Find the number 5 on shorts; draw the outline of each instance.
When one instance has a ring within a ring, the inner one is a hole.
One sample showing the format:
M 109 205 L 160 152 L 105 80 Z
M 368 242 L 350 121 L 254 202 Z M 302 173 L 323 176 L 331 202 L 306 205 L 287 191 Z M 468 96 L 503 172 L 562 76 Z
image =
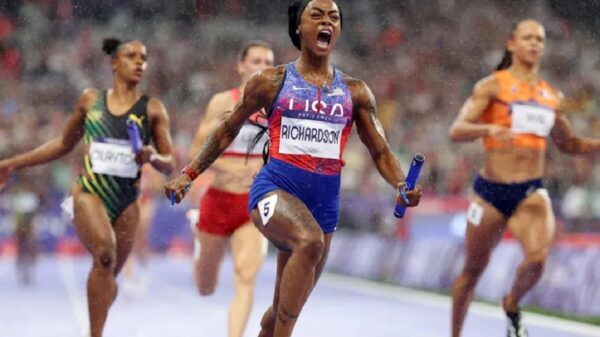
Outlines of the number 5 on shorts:
M 258 202 L 258 207 L 261 218 L 264 227 L 265 226 L 266 226 L 271 217 L 274 215 L 275 209 L 277 202 L 277 195 L 272 195 Z

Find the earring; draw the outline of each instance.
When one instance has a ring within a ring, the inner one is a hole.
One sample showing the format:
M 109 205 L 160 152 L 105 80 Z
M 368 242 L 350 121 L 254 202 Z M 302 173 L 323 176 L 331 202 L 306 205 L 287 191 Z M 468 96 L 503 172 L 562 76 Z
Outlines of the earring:
M 300 34 L 300 30 L 298 28 L 296 31 L 296 34 Z

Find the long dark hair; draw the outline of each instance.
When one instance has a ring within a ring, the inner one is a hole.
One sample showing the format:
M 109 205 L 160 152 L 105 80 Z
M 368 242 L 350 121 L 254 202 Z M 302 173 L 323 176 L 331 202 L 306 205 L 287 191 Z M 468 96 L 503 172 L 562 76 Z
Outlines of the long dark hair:
M 499 64 L 495 67 L 497 71 L 504 70 L 508 69 L 512 64 L 512 52 L 505 48 L 504 56 L 503 57 Z
M 268 126 L 263 125 L 259 121 L 260 117 L 266 119 L 267 117 L 265 113 L 262 111 L 252 116 L 255 118 L 249 118 L 245 121 L 257 127 L 259 131 L 252 140 L 248 144 L 245 158 L 246 164 L 250 158 L 250 154 L 260 141 L 262 139 L 263 135 L 268 134 Z M 270 142 L 271 141 L 267 141 L 264 145 L 262 151 L 262 155 L 263 163 L 265 166 L 268 161 Z M 232 114 L 233 110 L 229 110 L 220 114 L 219 118 L 222 122 L 228 118 Z
M 505 51 L 502 59 L 500 62 L 496 67 L 496 71 L 504 70 L 508 69 L 512 64 L 512 52 L 508 50 L 509 49 L 505 47 Z M 513 24 L 510 32 L 511 40 L 514 36 L 514 34 L 519 24 L 524 21 L 520 21 L 518 22 Z
M 265 134 L 268 135 L 268 126 L 263 125 L 258 121 L 259 117 L 266 119 L 268 118 L 264 112 L 259 112 L 260 115 L 256 115 L 256 117 L 253 121 L 251 118 L 248 121 L 252 124 L 260 129 L 260 130 L 257 134 L 248 145 L 247 150 L 246 158 L 246 162 L 247 162 L 252 151 L 258 144 Z M 270 140 L 263 145 L 262 153 L 263 165 L 267 164 L 269 157 Z

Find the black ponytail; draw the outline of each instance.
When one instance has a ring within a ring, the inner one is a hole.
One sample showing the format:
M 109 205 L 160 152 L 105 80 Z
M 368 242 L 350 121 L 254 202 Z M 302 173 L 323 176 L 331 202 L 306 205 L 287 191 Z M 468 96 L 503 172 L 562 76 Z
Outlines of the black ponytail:
M 511 52 L 507 49 L 505 49 L 505 52 L 503 57 L 501 61 L 497 66 L 496 69 L 497 71 L 504 70 L 508 69 L 512 64 L 512 52 Z
M 246 161 L 248 161 L 250 154 L 253 150 L 258 144 L 260 142 L 264 135 L 268 135 L 268 126 L 263 125 L 257 120 L 260 118 L 268 118 L 264 112 L 260 112 L 260 115 L 256 116 L 255 120 L 249 119 L 249 122 L 253 125 L 259 128 L 260 130 L 254 138 L 249 143 L 247 148 Z M 263 165 L 267 164 L 269 156 L 270 140 L 265 143 L 263 147 L 262 152 Z
M 502 59 L 498 65 L 497 64 L 496 69 L 497 71 L 504 70 L 508 69 L 512 64 L 512 52 L 505 48 L 505 51 Z M 513 24 L 510 31 L 510 38 L 512 39 L 520 23 L 525 21 L 527 20 L 522 20 Z
M 107 38 L 103 40 L 102 49 L 106 54 L 112 57 L 115 57 L 118 49 L 122 42 L 121 40 L 114 38 Z

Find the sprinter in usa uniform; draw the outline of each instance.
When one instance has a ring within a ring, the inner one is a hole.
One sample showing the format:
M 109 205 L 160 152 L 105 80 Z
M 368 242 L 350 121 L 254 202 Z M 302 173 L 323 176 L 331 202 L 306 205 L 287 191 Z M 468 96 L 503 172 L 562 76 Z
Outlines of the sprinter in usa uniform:
M 276 282 L 273 304 L 262 317 L 260 337 L 289 337 L 304 305 L 323 269 L 331 241 L 338 219 L 340 196 L 340 174 L 343 164 L 342 157 L 347 138 L 354 122 L 361 140 L 367 147 L 380 174 L 394 188 L 403 188 L 405 176 L 398 160 L 390 149 L 376 115 L 375 100 L 368 86 L 362 81 L 349 77 L 331 65 L 330 55 L 339 37 L 342 25 L 342 13 L 336 2 L 331 0 L 294 1 L 288 10 L 289 23 L 288 31 L 293 43 L 302 52 L 295 62 L 264 70 L 254 75 L 246 85 L 243 98 L 230 115 L 215 130 L 189 165 L 184 168 L 182 176 L 164 186 L 167 197 L 174 193 L 176 201 L 180 201 L 192 180 L 207 168 L 227 148 L 249 116 L 263 108 L 267 113 L 270 142 L 270 160 L 257 176 L 250 191 L 249 211 L 256 226 L 279 250 Z M 408 193 L 409 206 L 418 205 L 421 191 L 419 187 Z

